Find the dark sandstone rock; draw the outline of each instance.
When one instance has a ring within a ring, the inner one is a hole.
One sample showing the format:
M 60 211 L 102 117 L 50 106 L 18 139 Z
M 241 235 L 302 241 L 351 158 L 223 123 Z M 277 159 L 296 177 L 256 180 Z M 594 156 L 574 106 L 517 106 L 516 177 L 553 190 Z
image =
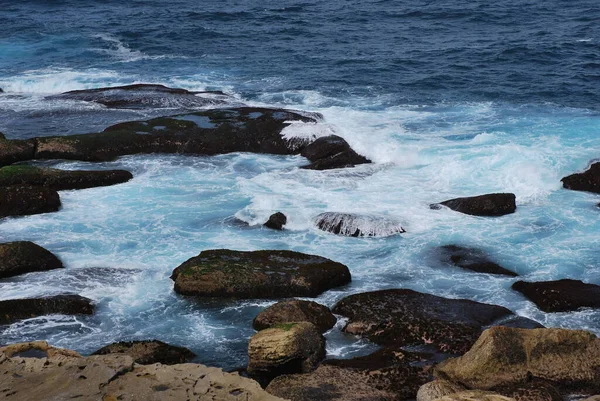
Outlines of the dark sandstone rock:
M 91 171 L 73 171 L 22 165 L 1 167 L 0 170 L 0 186 L 22 185 L 46 187 L 56 191 L 88 188 L 113 185 L 129 181 L 133 176 L 129 171 L 121 170 Z
M 271 215 L 268 220 L 264 225 L 265 227 L 277 230 L 283 230 L 283 226 L 287 223 L 287 218 L 283 213 L 279 212 L 276 213 Z
M 35 156 L 35 140 L 7 140 L 3 135 L 0 139 L 0 167 L 12 164 L 18 162 L 33 160 Z
M 573 190 L 593 192 L 596 193 L 600 193 L 600 162 L 596 162 L 591 165 L 589 169 L 582 173 L 576 173 L 568 176 L 561 179 L 564 188 Z
M 0 278 L 4 278 L 37 271 L 45 271 L 64 267 L 62 263 L 54 254 L 34 243 L 27 241 L 0 243 Z
M 504 268 L 488 259 L 488 257 L 481 251 L 477 249 L 461 247 L 454 245 L 446 245 L 439 248 L 442 261 L 462 268 L 482 273 L 506 275 L 513 277 L 518 276 L 518 274 Z
M 327 212 L 318 215 L 315 220 L 317 227 L 321 230 L 340 235 L 355 237 L 382 237 L 406 232 L 399 223 L 391 219 L 383 217 L 366 215 L 360 215 L 348 213 Z
M 145 341 L 118 342 L 108 345 L 92 353 L 92 355 L 121 354 L 130 356 L 136 363 L 144 365 L 158 363 L 166 365 L 170 365 L 189 362 L 195 357 L 195 354 L 187 348 L 170 345 L 158 340 L 149 340 Z
M 11 216 L 21 216 L 38 214 L 59 211 L 61 204 L 59 194 L 54 190 L 49 188 L 32 186 L 9 186 L 7 187 L 0 187 L 0 218 Z
M 431 363 L 427 363 L 423 355 L 408 352 L 398 349 L 389 349 L 385 348 L 370 355 L 351 359 L 332 360 L 325 360 L 313 373 L 280 376 L 272 381 L 267 388 L 268 392 L 279 397 L 296 401 L 309 401 L 318 400 L 341 401 L 399 401 L 415 398 L 419 386 L 431 379 Z
M 90 315 L 94 313 L 94 306 L 91 300 L 77 295 L 59 295 L 50 297 L 38 298 L 15 299 L 0 301 L 0 324 L 9 324 L 16 321 L 35 317 L 54 314 L 75 315 L 81 314 Z
M 529 282 L 519 281 L 513 284 L 512 289 L 520 292 L 537 305 L 539 309 L 545 312 L 558 312 L 573 311 L 583 307 L 600 308 L 600 286 L 592 284 L 584 283 L 578 280 L 564 279 L 558 281 L 538 282 Z
M 345 140 L 339 136 L 331 135 L 332 136 L 322 137 L 317 139 L 302 150 L 300 154 L 308 159 L 313 163 L 302 167 L 306 169 L 321 170 L 350 167 L 353 167 L 360 164 L 371 163 L 371 161 L 355 152 Z
M 461 299 L 449 299 L 405 289 L 392 289 L 356 294 L 343 298 L 333 309 L 333 313 L 349 317 L 349 323 L 343 330 L 348 333 L 363 336 L 378 344 L 386 346 L 401 346 L 415 344 L 430 344 L 443 352 L 458 354 L 465 353 L 477 339 L 485 326 L 489 326 L 514 315 L 507 308 Z
M 431 205 L 431 209 L 438 209 L 440 204 L 454 210 L 466 214 L 480 216 L 500 216 L 512 213 L 516 211 L 515 195 L 511 193 L 496 193 L 470 197 L 457 198 Z
M 298 322 L 311 322 L 322 333 L 332 328 L 335 324 L 337 320 L 336 318 L 327 307 L 312 301 L 298 300 L 285 300 L 277 303 L 269 307 L 258 314 L 253 321 L 253 328 L 259 331 L 279 324 Z
M 293 296 L 314 297 L 329 289 L 347 284 L 352 280 L 347 266 L 322 257 L 290 251 L 267 250 L 250 252 L 227 250 L 207 250 L 190 259 L 175 269 L 171 277 L 175 282 L 175 291 L 179 294 L 212 297 L 224 297 L 268 299 Z

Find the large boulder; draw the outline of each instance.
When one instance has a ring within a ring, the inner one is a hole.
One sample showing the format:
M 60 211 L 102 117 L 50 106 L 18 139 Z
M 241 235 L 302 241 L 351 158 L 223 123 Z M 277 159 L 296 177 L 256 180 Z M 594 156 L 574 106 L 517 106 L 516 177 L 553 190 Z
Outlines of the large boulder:
M 266 227 L 272 229 L 279 230 L 283 230 L 283 228 L 287 222 L 287 218 L 283 213 L 279 212 L 278 212 L 271 215 L 268 220 L 264 225 Z
M 301 155 L 308 159 L 313 163 L 302 167 L 306 169 L 321 170 L 350 167 L 371 162 L 370 160 L 356 153 L 344 139 L 334 135 L 319 138 L 307 146 L 301 151 Z
M 503 307 L 461 299 L 448 299 L 407 289 L 392 289 L 351 295 L 340 300 L 333 309 L 334 313 L 349 317 L 349 321 L 344 331 L 348 333 L 363 336 L 378 344 L 386 346 L 401 346 L 415 344 L 431 344 L 441 351 L 453 354 L 465 353 L 477 339 L 484 327 L 496 324 L 511 324 L 511 320 L 517 319 L 517 325 L 535 326 L 536 323 L 513 315 L 511 311 Z
M 561 179 L 564 188 L 573 190 L 593 192 L 596 193 L 600 193 L 600 162 L 596 162 L 591 165 L 588 170 L 582 173 L 576 173 L 568 176 Z
M 32 186 L 9 186 L 7 187 L 0 187 L 0 218 L 12 216 L 22 216 L 46 213 L 58 211 L 61 207 L 61 203 L 59 195 L 55 190 L 49 188 Z
M 518 274 L 506 269 L 503 267 L 492 261 L 479 249 L 469 248 L 453 245 L 448 245 L 440 247 L 439 251 L 442 261 L 448 264 L 451 264 L 461 268 L 481 273 L 505 275 L 513 277 L 518 276 Z
M 9 140 L 2 137 L 0 140 L 0 167 L 12 164 L 18 162 L 32 160 L 35 156 L 35 140 Z
M 513 289 L 520 292 L 532 301 L 544 312 L 558 312 L 573 311 L 583 307 L 600 308 L 600 286 L 592 284 L 585 283 L 579 280 L 563 279 L 562 280 L 543 282 L 529 282 L 519 281 L 511 285 Z
M 459 212 L 466 214 L 480 216 L 500 216 L 512 213 L 516 211 L 515 195 L 511 193 L 496 193 L 470 197 L 465 197 L 452 199 L 436 204 L 431 205 L 432 209 L 437 209 L 442 205 Z
M 253 328 L 259 331 L 276 325 L 294 322 L 309 322 L 315 325 L 320 332 L 323 333 L 332 328 L 335 324 L 337 320 L 336 318 L 327 307 L 312 301 L 298 300 L 293 299 L 279 302 L 269 307 L 258 314 L 253 321 Z
M 55 314 L 72 315 L 90 315 L 94 313 L 94 305 L 90 299 L 82 297 L 78 295 L 59 295 L 41 298 L 37 298 L 15 299 L 0 301 L 0 324 L 10 324 L 16 321 L 36 317 Z
M 158 363 L 169 365 L 190 362 L 196 355 L 187 348 L 170 345 L 158 340 L 143 341 L 119 342 L 108 345 L 92 353 L 92 355 L 122 354 L 130 356 L 136 363 L 144 365 Z
M 63 267 L 62 262 L 53 254 L 47 250 L 32 242 L 26 241 L 17 241 L 19 242 L 0 243 L 0 278 L 10 277 L 31 272 L 40 271 L 45 271 Z
M 318 215 L 315 219 L 316 226 L 321 230 L 340 235 L 355 237 L 383 237 L 403 233 L 405 232 L 399 222 L 389 218 L 379 216 L 332 212 L 326 212 Z
M 267 299 L 295 296 L 304 297 L 315 297 L 327 290 L 347 284 L 352 280 L 347 266 L 322 257 L 290 251 L 267 250 L 250 252 L 227 250 L 207 250 L 185 262 L 174 270 L 171 277 L 175 282 L 175 291 L 179 294 L 212 297 L 256 298 Z
M 581 393 L 596 394 L 600 389 L 600 338 L 589 332 L 578 330 L 554 329 L 522 329 L 502 327 L 494 327 L 485 331 L 469 351 L 462 356 L 445 361 L 436 367 L 435 376 L 462 384 L 473 389 L 494 390 L 526 383 L 534 379 L 541 379 L 552 383 L 564 392 L 575 391 Z
M 259 332 L 250 339 L 248 347 L 248 355 L 249 359 L 247 371 L 249 375 L 266 384 L 273 378 L 282 374 L 299 373 L 307 373 L 313 371 L 325 356 L 325 339 L 319 331 L 312 323 L 304 322 L 279 324 Z
M 410 399 L 414 399 L 420 385 L 431 379 L 431 364 L 425 361 L 423 356 L 398 349 L 383 349 L 370 355 L 351 359 L 339 360 L 332 359 L 326 360 L 312 373 L 280 376 L 274 379 L 267 388 L 268 392 L 277 396 L 294 401 L 310 401 L 317 400 L 340 401 L 398 401 Z
M 231 401 L 284 401 L 261 390 L 258 383 L 250 379 L 199 364 L 181 364 L 168 366 L 160 364 L 144 365 L 136 364 L 130 356 L 115 354 L 84 357 L 72 351 L 50 347 L 45 341 L 33 343 L 15 344 L 0 348 L 0 369 L 7 374 L 0 375 L 0 389 L 8 389 L 3 392 L 7 399 L 15 401 L 47 400 L 110 401 L 153 401 L 178 400 L 201 401 L 208 400 Z
M 75 171 L 54 169 L 23 165 L 0 167 L 0 186 L 4 186 L 19 185 L 47 187 L 56 191 L 87 188 L 113 185 L 129 181 L 133 176 L 129 171 L 121 170 L 91 171 Z

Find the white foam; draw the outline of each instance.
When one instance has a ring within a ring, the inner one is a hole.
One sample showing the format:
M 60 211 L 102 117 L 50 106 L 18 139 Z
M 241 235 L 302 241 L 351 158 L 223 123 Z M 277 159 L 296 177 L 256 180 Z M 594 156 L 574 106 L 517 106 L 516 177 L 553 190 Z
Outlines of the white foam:
M 333 135 L 337 135 L 337 129 L 334 125 L 322 123 L 318 123 L 297 121 L 288 121 L 289 125 L 282 130 L 281 133 L 282 137 L 286 140 L 292 149 L 297 149 L 312 142 L 321 137 Z

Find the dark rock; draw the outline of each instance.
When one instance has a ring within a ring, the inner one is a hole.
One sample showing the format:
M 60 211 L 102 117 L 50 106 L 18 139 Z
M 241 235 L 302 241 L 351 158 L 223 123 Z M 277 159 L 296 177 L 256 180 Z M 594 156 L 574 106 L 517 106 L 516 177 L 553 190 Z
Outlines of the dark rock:
M 582 173 L 576 173 L 568 176 L 561 179 L 564 188 L 573 190 L 593 192 L 596 193 L 600 193 L 600 162 L 596 162 L 591 165 L 589 169 Z
M 108 127 L 104 132 L 92 134 L 37 138 L 36 159 L 62 159 L 92 161 L 107 161 L 123 155 L 147 153 L 173 153 L 203 155 L 212 155 L 236 152 L 249 152 L 273 154 L 294 154 L 298 152 L 281 136 L 282 129 L 289 125 L 292 120 L 308 122 L 316 122 L 314 118 L 305 116 L 289 110 L 242 107 L 244 108 L 216 109 L 175 116 L 158 118 L 146 121 L 127 122 Z
M 350 167 L 353 167 L 360 164 L 371 163 L 367 158 L 356 153 L 344 139 L 335 135 L 323 137 L 317 139 L 302 150 L 300 154 L 308 159 L 313 163 L 302 167 L 306 169 L 321 170 Z
M 578 280 L 564 279 L 558 281 L 538 282 L 529 282 L 519 281 L 513 284 L 512 289 L 520 292 L 537 305 L 539 309 L 545 312 L 558 312 L 573 311 L 583 307 L 600 308 L 600 286 L 592 284 L 588 284 Z
M 326 400 L 331 401 L 398 401 L 410 399 L 414 399 L 420 386 L 431 379 L 431 364 L 426 362 L 423 355 L 411 353 L 398 349 L 384 349 L 367 356 L 350 359 L 334 360 L 325 360 L 313 373 L 281 376 L 273 380 L 267 388 L 268 392 L 279 397 L 296 401 Z
M 320 332 L 323 333 L 332 328 L 335 324 L 337 319 L 326 306 L 311 301 L 299 300 L 289 300 L 279 302 L 269 307 L 258 314 L 253 321 L 253 328 L 259 331 L 280 324 L 296 322 L 309 322 L 315 325 Z
M 29 186 L 10 186 L 8 187 L 0 187 L 0 218 L 11 216 L 21 216 L 45 213 L 59 211 L 61 204 L 58 193 L 50 188 Z
M 454 245 L 441 246 L 440 251 L 442 259 L 445 263 L 452 264 L 459 267 L 481 273 L 498 274 L 514 277 L 518 276 L 518 274 L 504 268 L 488 259 L 486 255 L 481 251 L 477 249 L 461 247 Z
M 31 272 L 40 271 L 45 271 L 64 267 L 62 263 L 54 254 L 34 243 L 27 241 L 0 243 L 0 278 L 10 277 Z
M 231 98 L 220 92 L 193 92 L 177 88 L 170 88 L 162 85 L 146 84 L 136 84 L 132 85 L 71 91 L 57 95 L 49 96 L 48 99 L 66 99 L 93 102 L 102 104 L 110 108 L 125 109 L 156 108 L 198 108 L 225 104 Z
M 268 221 L 264 224 L 265 227 L 277 230 L 283 230 L 283 226 L 287 223 L 287 218 L 283 213 L 279 212 L 277 212 L 269 217 Z
M 327 212 L 318 215 L 315 220 L 317 227 L 324 231 L 340 235 L 355 237 L 382 237 L 406 232 L 399 223 L 387 218 L 377 216 L 361 215 L 347 213 Z
M 0 93 L 4 93 L 4 91 L 1 87 L 0 89 Z
M 6 140 L 6 138 L 4 134 L 5 133 L 0 132 L 0 140 Z
M 175 291 L 179 294 L 212 297 L 224 297 L 268 299 L 293 296 L 314 297 L 329 289 L 347 284 L 352 280 L 347 266 L 322 257 L 289 251 L 268 250 L 249 252 L 226 250 L 207 250 L 190 259 L 175 269 L 171 277 L 175 282 Z
M 515 195 L 511 193 L 496 193 L 470 197 L 458 198 L 445 201 L 438 204 L 431 205 L 431 209 L 438 209 L 440 204 L 454 210 L 466 214 L 480 216 L 500 216 L 512 213 L 516 211 Z
M 63 170 L 22 165 L 1 167 L 0 170 L 0 186 L 20 185 L 37 186 L 50 188 L 56 191 L 65 190 L 80 189 L 103 186 L 113 185 L 129 181 L 133 176 L 129 171 L 121 170 L 93 171 L 75 171 Z
M 516 384 L 506 387 L 501 387 L 494 390 L 517 401 L 562 401 L 564 400 L 558 389 L 552 385 L 552 383 L 542 380 L 533 379 L 531 382 Z
M 416 344 L 430 344 L 443 352 L 458 354 L 466 352 L 479 336 L 483 328 L 512 315 L 511 311 L 503 307 L 461 299 L 449 299 L 405 289 L 392 289 L 356 294 L 343 298 L 333 309 L 333 313 L 349 317 L 349 322 L 343 330 L 348 333 L 363 336 L 378 344 L 386 346 L 400 346 Z
M 145 341 L 118 342 L 108 345 L 92 353 L 92 355 L 121 354 L 130 356 L 136 363 L 144 365 L 159 363 L 166 365 L 170 365 L 189 362 L 195 357 L 195 354 L 187 348 L 170 345 L 158 340 L 149 340 Z
M 7 140 L 3 135 L 0 139 L 0 167 L 12 164 L 17 162 L 28 161 L 34 159 L 35 153 L 35 140 Z
M 9 324 L 16 321 L 35 317 L 54 314 L 75 315 L 81 314 L 90 315 L 94 313 L 94 306 L 91 300 L 77 295 L 59 295 L 55 296 L 40 298 L 15 299 L 0 301 L 0 324 Z

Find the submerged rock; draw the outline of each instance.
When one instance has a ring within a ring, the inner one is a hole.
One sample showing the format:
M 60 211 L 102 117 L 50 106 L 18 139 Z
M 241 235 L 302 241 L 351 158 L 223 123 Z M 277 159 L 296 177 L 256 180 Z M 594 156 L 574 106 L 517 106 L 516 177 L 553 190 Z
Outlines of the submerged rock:
M 293 296 L 314 297 L 329 289 L 347 284 L 352 280 L 347 266 L 322 257 L 290 251 L 267 250 L 250 252 L 227 250 L 207 250 L 190 259 L 175 269 L 171 277 L 175 282 L 175 291 L 180 294 L 213 297 L 224 297 L 268 299 Z
M 110 108 L 123 109 L 156 108 L 198 108 L 225 104 L 231 98 L 221 92 L 192 92 L 184 89 L 165 87 L 167 86 L 152 84 L 136 84 L 132 85 L 70 91 L 57 95 L 53 95 L 46 98 L 49 99 L 56 99 L 75 100 L 93 102 L 105 105 Z
M 51 347 L 45 341 L 32 343 L 16 344 L 0 348 L 0 369 L 8 374 L 0 376 L 0 381 L 7 399 L 18 401 L 45 400 L 116 401 L 154 401 L 177 400 L 202 401 L 207 400 L 232 401 L 284 401 L 267 393 L 254 381 L 236 374 L 226 373 L 219 369 L 197 364 L 181 364 L 168 366 L 160 364 L 144 365 L 136 364 L 130 356 L 115 354 L 84 357 L 73 351 Z
M 304 322 L 279 324 L 259 332 L 250 339 L 248 347 L 248 354 L 249 360 L 247 372 L 251 376 L 266 384 L 275 377 L 283 374 L 298 373 L 307 373 L 313 371 L 325 356 L 325 339 L 312 323 Z
M 35 140 L 6 140 L 3 134 L 0 138 L 0 167 L 12 164 L 18 162 L 32 160 L 35 156 Z
M 58 193 L 54 190 L 49 188 L 34 186 L 9 186 L 7 187 L 0 187 L 0 218 L 12 216 L 24 216 L 58 211 L 62 205 Z
M 265 227 L 277 230 L 283 230 L 283 226 L 287 223 L 287 218 L 283 213 L 279 212 L 276 213 L 271 215 L 268 220 L 264 225 Z
M 491 390 L 498 391 L 503 388 L 526 384 L 534 378 L 550 382 L 563 392 L 576 391 L 581 394 L 596 394 L 600 389 L 600 339 L 593 334 L 582 330 L 550 329 L 533 329 L 529 330 L 503 327 L 495 327 L 485 331 L 473 346 L 465 355 L 442 362 L 435 368 L 435 376 L 460 383 L 473 389 Z
M 390 219 L 384 217 L 365 215 L 360 215 L 347 213 L 327 212 L 318 215 L 315 220 L 317 227 L 324 231 L 336 234 L 354 237 L 382 237 L 406 232 L 399 223 Z
M 578 280 L 563 279 L 558 281 L 538 282 L 529 282 L 519 281 L 511 285 L 513 289 L 520 292 L 532 301 L 544 312 L 558 312 L 573 311 L 583 307 L 600 308 L 600 286 L 592 284 L 588 284 Z
M 349 321 L 344 331 L 348 333 L 363 336 L 378 344 L 386 346 L 401 346 L 415 344 L 431 344 L 441 351 L 453 354 L 465 353 L 477 339 L 484 327 L 498 323 L 504 324 L 508 323 L 507 318 L 516 317 L 510 310 L 500 306 L 485 304 L 463 299 L 449 299 L 405 289 L 392 289 L 351 295 L 340 300 L 333 309 L 334 313 L 349 317 Z M 529 325 L 533 322 L 523 318 L 518 324 Z
M 298 300 L 293 299 L 279 302 L 269 307 L 258 314 L 253 321 L 253 328 L 259 331 L 276 325 L 295 322 L 311 322 L 322 333 L 332 328 L 335 324 L 337 320 L 336 318 L 327 307 L 312 301 Z
M 9 324 L 21 320 L 41 316 L 54 314 L 75 315 L 81 314 L 90 315 L 94 313 L 94 306 L 91 300 L 77 295 L 59 295 L 50 297 L 38 298 L 15 299 L 0 301 L 0 324 Z
M 596 193 L 600 193 L 600 162 L 596 162 L 591 165 L 588 170 L 582 173 L 576 173 L 568 176 L 561 179 L 564 188 L 573 190 L 593 192 Z
M 459 212 L 466 214 L 480 216 L 500 216 L 512 213 L 516 211 L 515 195 L 511 193 L 496 193 L 470 197 L 457 198 L 431 205 L 431 208 L 436 209 L 442 205 Z
M 0 186 L 21 185 L 38 186 L 50 188 L 56 191 L 87 188 L 113 185 L 129 181 L 133 176 L 129 171 L 121 170 L 91 171 L 79 171 L 63 170 L 23 165 L 16 166 L 7 166 L 0 169 Z
M 351 167 L 372 162 L 366 158 L 356 153 L 344 139 L 335 135 L 323 137 L 317 139 L 302 150 L 300 154 L 308 159 L 313 163 L 302 167 L 306 169 L 321 170 Z
M 63 268 L 63 264 L 55 255 L 42 247 L 32 242 L 26 241 L 17 241 L 19 242 L 0 243 L 0 278 L 10 277 L 31 272 L 53 270 L 51 269 Z
M 518 274 L 506 269 L 492 261 L 481 251 L 477 249 L 469 248 L 453 245 L 441 246 L 439 250 L 441 255 L 442 261 L 469 270 L 481 273 L 496 274 L 505 275 L 513 277 L 518 276 Z
M 169 365 L 190 362 L 196 355 L 187 348 L 170 345 L 158 340 L 143 341 L 119 342 L 108 345 L 92 353 L 93 355 L 121 354 L 130 356 L 136 363 L 144 365 L 158 363 Z

